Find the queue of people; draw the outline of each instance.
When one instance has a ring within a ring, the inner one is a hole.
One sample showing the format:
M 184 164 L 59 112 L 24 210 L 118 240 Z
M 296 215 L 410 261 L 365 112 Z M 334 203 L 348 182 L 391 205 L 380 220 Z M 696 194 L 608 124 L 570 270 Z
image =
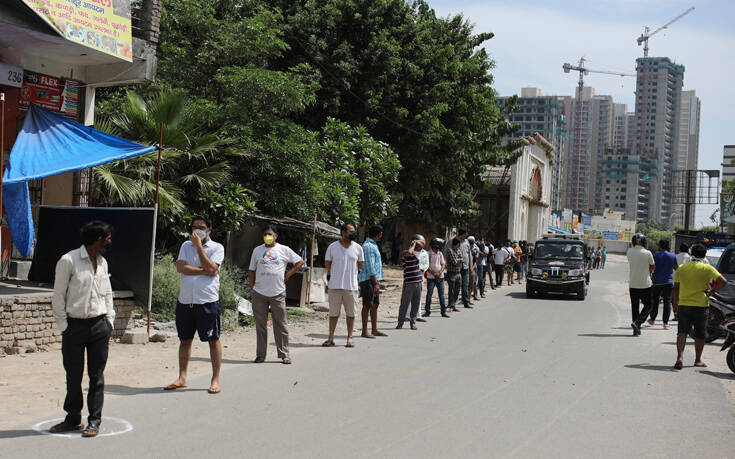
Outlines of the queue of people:
M 676 343 L 677 355 L 673 368 L 678 370 L 683 368 L 683 352 L 685 348 L 687 336 L 692 333 L 695 343 L 695 367 L 707 367 L 701 358 L 704 347 L 707 321 L 708 298 L 727 284 L 726 280 L 717 270 L 708 263 L 706 258 L 707 248 L 701 244 L 695 244 L 690 247 L 682 244 L 679 255 L 674 255 L 670 250 L 669 240 L 658 241 L 658 249 L 654 254 L 646 249 L 646 237 L 642 234 L 635 234 L 632 240 L 632 246 L 627 253 L 629 265 L 629 290 L 631 306 L 633 336 L 640 336 L 643 323 L 647 321 L 650 325 L 654 325 L 658 312 L 659 303 L 663 301 L 663 329 L 669 329 L 670 314 L 672 310 L 678 322 Z
M 104 395 L 104 372 L 115 314 L 106 259 L 102 256 L 112 241 L 113 226 L 100 221 L 93 221 L 80 228 L 82 245 L 63 256 L 56 265 L 53 301 L 54 316 L 62 333 L 62 352 L 67 390 L 64 407 L 67 414 L 63 421 L 50 428 L 51 433 L 81 431 L 84 438 L 99 435 Z M 396 328 L 401 329 L 407 321 L 414 331 L 418 323 L 431 316 L 433 296 L 436 290 L 442 318 L 450 318 L 449 312 L 457 312 L 460 299 L 464 308 L 471 309 L 478 296 L 485 298 L 486 274 L 490 280 L 490 289 L 502 286 L 503 272 L 516 273 L 516 281 L 521 283 L 522 264 L 528 257 L 527 246 L 517 241 L 494 245 L 461 229 L 447 245 L 441 238 L 432 238 L 427 251 L 425 238 L 418 234 L 412 237 L 410 245 L 400 256 L 403 267 L 403 285 Z M 220 374 L 222 362 L 220 290 L 220 269 L 225 253 L 223 245 L 211 239 L 212 223 L 206 216 L 198 215 L 192 218 L 190 237 L 180 247 L 175 267 L 181 278 L 176 306 L 175 321 L 179 341 L 177 378 L 162 389 L 172 391 L 187 387 L 188 367 L 195 335 L 209 346 L 212 374 L 208 394 L 221 393 Z M 380 225 L 371 226 L 362 245 L 357 242 L 356 227 L 350 223 L 340 227 L 341 238 L 329 245 L 325 254 L 325 267 L 328 272 L 329 334 L 322 347 L 336 346 L 334 334 L 343 309 L 345 314 L 347 329 L 346 348 L 355 347 L 353 336 L 358 301 L 362 298 L 362 337 L 370 339 L 387 336 L 378 326 L 377 318 L 383 277 L 381 252 L 378 245 L 384 233 Z M 289 247 L 278 243 L 278 228 L 267 224 L 262 231 L 263 244 L 254 248 L 250 259 L 248 275 L 257 338 L 255 364 L 266 361 L 268 342 L 268 318 L 270 312 L 277 356 L 283 364 L 291 364 L 286 306 L 286 282 L 304 266 L 304 260 Z M 83 394 L 81 386 L 86 352 L 89 381 L 87 426 L 82 425 Z M 422 298 L 425 312 L 419 316 Z M 423 294 L 424 278 L 427 286 L 425 298 Z M 444 288 L 445 280 L 448 287 L 447 297 Z

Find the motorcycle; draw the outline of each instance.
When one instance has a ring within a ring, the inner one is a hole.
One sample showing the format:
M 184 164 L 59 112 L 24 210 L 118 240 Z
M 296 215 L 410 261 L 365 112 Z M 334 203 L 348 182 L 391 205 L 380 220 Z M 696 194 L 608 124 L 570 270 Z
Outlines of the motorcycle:
M 726 339 L 721 349 L 723 351 L 729 348 L 726 359 L 728 366 L 733 373 L 735 373 L 735 346 L 732 345 L 735 344 L 735 320 L 731 320 L 726 323 L 722 325 L 722 330 L 726 335 Z
M 705 338 L 705 342 L 709 343 L 721 337 L 725 333 L 723 327 L 725 323 L 735 319 L 735 297 L 729 297 L 716 293 L 708 298 L 710 305 L 707 314 L 707 325 Z M 690 337 L 694 338 L 692 333 L 690 330 Z

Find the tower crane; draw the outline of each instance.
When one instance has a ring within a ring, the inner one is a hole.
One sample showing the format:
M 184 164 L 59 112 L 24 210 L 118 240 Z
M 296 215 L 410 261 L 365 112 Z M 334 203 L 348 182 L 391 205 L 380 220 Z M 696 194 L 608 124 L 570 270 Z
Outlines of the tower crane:
M 583 169 L 587 169 L 582 164 L 582 125 L 584 76 L 590 73 L 597 73 L 615 75 L 623 77 L 635 77 L 637 74 L 602 70 L 596 70 L 585 67 L 586 58 L 581 57 L 577 66 L 572 65 L 568 63 L 563 63 L 563 69 L 565 73 L 569 73 L 573 71 L 579 71 L 579 79 L 576 102 L 575 112 L 574 135 L 574 162 L 572 165 L 572 182 L 574 189 L 572 194 L 571 203 L 574 208 L 580 210 L 586 210 L 591 208 L 586 198 L 584 189 L 580 181 Z
M 665 24 L 654 31 L 650 33 L 650 28 L 647 26 L 644 27 L 644 32 L 637 40 L 638 45 L 644 44 L 644 57 L 648 57 L 648 50 L 649 52 L 648 42 L 649 38 L 661 31 L 688 14 L 696 8 L 692 7 L 681 14 L 677 16 Z

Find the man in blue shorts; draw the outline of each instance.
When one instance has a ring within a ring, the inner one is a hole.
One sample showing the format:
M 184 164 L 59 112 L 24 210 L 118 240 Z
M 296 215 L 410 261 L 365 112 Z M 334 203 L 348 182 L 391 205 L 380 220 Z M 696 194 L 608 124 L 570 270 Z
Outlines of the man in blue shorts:
M 208 393 L 215 394 L 220 392 L 219 376 L 222 358 L 222 348 L 220 340 L 219 268 L 224 258 L 224 247 L 210 239 L 211 223 L 206 216 L 194 216 L 192 220 L 192 233 L 188 241 L 182 243 L 177 262 L 177 271 L 181 274 L 180 289 L 176 311 L 176 326 L 180 341 L 179 352 L 179 378 L 164 388 L 165 391 L 186 387 L 187 370 L 194 336 L 197 332 L 200 340 L 209 344 L 213 373 Z

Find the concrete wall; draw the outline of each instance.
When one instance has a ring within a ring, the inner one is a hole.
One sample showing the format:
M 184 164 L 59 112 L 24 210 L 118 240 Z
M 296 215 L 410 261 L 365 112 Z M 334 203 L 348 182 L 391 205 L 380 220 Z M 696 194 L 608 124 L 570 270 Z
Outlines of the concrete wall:
M 12 347 L 21 341 L 33 341 L 36 345 L 41 346 L 61 342 L 61 334 L 53 317 L 50 293 L 36 293 L 24 295 L 5 295 L 0 298 L 0 354 L 4 353 L 7 347 Z M 117 339 L 122 336 L 125 331 L 134 328 L 133 311 L 136 305 L 132 291 L 115 291 L 114 305 L 116 314 L 112 336 Z

